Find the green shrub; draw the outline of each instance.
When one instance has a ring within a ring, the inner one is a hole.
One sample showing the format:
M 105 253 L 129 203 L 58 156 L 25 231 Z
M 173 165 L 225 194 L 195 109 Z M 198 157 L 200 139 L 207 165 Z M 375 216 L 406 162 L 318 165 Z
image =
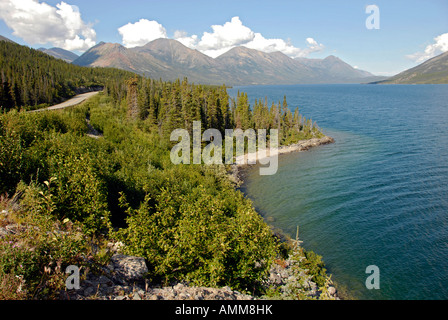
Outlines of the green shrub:
M 304 249 L 304 254 L 305 258 L 301 262 L 301 267 L 308 270 L 308 274 L 312 276 L 312 279 L 318 286 L 320 288 L 325 286 L 328 279 L 328 275 L 326 273 L 325 265 L 323 261 L 321 256 L 317 254 L 312 251 L 305 251 Z
M 129 209 L 128 228 L 120 231 L 119 235 L 126 245 L 128 253 L 145 257 L 150 264 L 150 275 L 156 279 L 162 279 L 168 282 L 178 280 L 187 280 L 199 285 L 212 286 L 229 285 L 238 290 L 251 291 L 265 276 L 275 253 L 275 244 L 269 229 L 252 207 L 232 190 L 227 190 L 219 195 L 211 194 L 209 190 L 202 186 L 198 186 L 187 193 L 182 193 L 177 190 L 165 188 L 156 197 L 156 208 L 151 208 L 148 204 L 150 200 L 148 196 L 146 202 L 137 210 Z
M 20 137 L 15 136 L 8 132 L 0 132 L 0 194 L 6 193 L 13 194 L 17 184 L 23 177 L 24 171 L 26 171 L 28 157 L 27 157 L 25 148 L 22 145 Z

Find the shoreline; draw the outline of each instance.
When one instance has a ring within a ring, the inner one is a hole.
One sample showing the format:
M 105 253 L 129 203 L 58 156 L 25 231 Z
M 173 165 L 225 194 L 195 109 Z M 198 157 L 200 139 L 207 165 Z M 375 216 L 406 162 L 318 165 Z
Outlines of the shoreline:
M 291 145 L 278 147 L 277 155 L 282 155 L 297 152 L 307 151 L 315 147 L 335 143 L 335 139 L 329 136 L 325 136 L 321 138 L 314 138 L 300 141 L 297 143 Z M 241 187 L 244 184 L 248 170 L 260 165 L 259 161 L 255 164 L 247 164 L 247 159 L 256 159 L 257 152 L 250 154 L 246 154 L 243 156 L 246 161 L 242 164 L 235 164 L 231 165 L 231 169 L 229 177 L 236 185 L 236 189 L 243 193 L 247 198 L 248 196 Z M 270 227 L 273 234 L 282 242 L 287 242 L 292 239 L 292 238 L 281 229 L 276 227 L 257 211 L 260 216 L 262 217 L 266 224 Z M 337 300 L 345 299 L 340 294 L 336 284 L 331 279 L 331 274 L 327 274 L 328 278 L 328 282 L 325 287 L 327 292 L 332 292 L 328 295 Z M 270 281 L 273 277 L 275 278 L 281 276 L 282 271 L 287 273 L 287 268 L 281 267 L 275 263 L 274 264 L 270 272 Z M 295 239 L 301 243 L 303 242 L 298 239 Z M 282 279 L 287 283 L 290 281 Z M 288 266 L 290 262 L 288 257 L 288 259 Z
M 301 152 L 310 150 L 312 148 L 324 145 L 335 143 L 335 139 L 329 136 L 325 136 L 321 138 L 314 138 L 300 141 L 294 144 L 279 147 L 277 153 L 279 156 L 295 152 Z M 253 167 L 259 166 L 261 164 L 258 162 L 255 164 L 248 164 L 246 159 L 257 159 L 257 152 L 253 153 L 247 153 L 243 156 L 246 161 L 244 161 L 244 164 L 232 164 L 230 174 L 232 182 L 233 181 L 237 184 L 238 190 L 244 182 L 247 170 Z

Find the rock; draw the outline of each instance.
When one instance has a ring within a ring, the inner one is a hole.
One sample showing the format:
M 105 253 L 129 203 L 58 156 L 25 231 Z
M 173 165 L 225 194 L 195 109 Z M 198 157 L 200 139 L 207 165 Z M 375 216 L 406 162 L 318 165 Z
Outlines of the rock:
M 115 254 L 111 259 L 111 262 L 113 266 L 113 269 L 118 277 L 123 283 L 135 281 L 139 281 L 143 280 L 143 277 L 148 271 L 144 258 L 139 257 L 127 256 L 119 254 Z
M 4 228 L 1 228 L 0 226 L 0 238 L 3 237 L 5 237 L 10 234 L 8 230 Z
M 185 300 L 189 298 L 189 295 L 187 293 L 181 292 L 178 296 L 179 299 L 181 300 Z
M 89 297 L 94 295 L 96 292 L 96 288 L 94 287 L 88 287 L 84 290 L 83 294 L 85 297 Z
M 85 280 L 81 284 L 81 288 L 62 297 L 62 299 L 79 300 L 91 299 L 92 298 L 99 300 L 255 300 L 252 296 L 243 294 L 237 291 L 233 291 L 230 287 L 214 288 L 189 286 L 189 282 L 177 283 L 167 287 L 150 286 L 150 281 L 142 279 L 148 271 L 144 258 L 116 254 L 112 257 L 108 267 L 102 268 L 102 274 L 88 273 Z
M 175 290 L 182 290 L 184 287 L 185 286 L 181 283 L 179 283 L 172 288 Z
M 279 285 L 282 283 L 282 280 L 278 273 L 272 273 L 269 278 L 270 282 L 274 284 Z
M 332 296 L 334 296 L 336 293 L 336 288 L 332 286 L 329 286 L 327 290 L 328 290 L 328 294 Z
M 115 253 L 119 253 L 124 246 L 125 245 L 121 242 L 119 242 L 113 243 L 115 242 L 110 242 L 107 244 L 107 248 L 111 251 Z
M 108 277 L 101 275 L 98 280 L 99 283 L 102 284 L 112 284 L 112 282 Z
M 221 289 L 224 291 L 232 292 L 230 291 L 232 291 L 230 287 L 228 286 L 226 286 Z
M 196 293 L 194 297 L 195 300 L 204 300 L 204 295 L 203 297 L 202 293 Z
M 133 300 L 142 300 L 141 297 L 138 292 L 135 292 L 133 295 Z

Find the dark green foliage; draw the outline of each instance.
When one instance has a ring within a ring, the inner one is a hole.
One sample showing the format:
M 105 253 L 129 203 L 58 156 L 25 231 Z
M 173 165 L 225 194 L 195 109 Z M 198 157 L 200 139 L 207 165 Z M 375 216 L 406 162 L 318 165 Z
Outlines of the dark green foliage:
M 138 82 L 138 107 L 140 119 L 145 121 L 146 125 L 158 130 L 161 139 L 168 140 L 173 129 L 187 129 L 191 134 L 193 121 L 201 121 L 203 131 L 209 128 L 218 129 L 224 135 L 225 130 L 237 128 L 244 130 L 251 129 L 279 129 L 279 145 L 288 145 L 296 143 L 300 140 L 323 137 L 322 131 L 310 121 L 299 114 L 298 108 L 292 113 L 287 104 L 285 96 L 282 104 L 273 104 L 269 109 L 267 100 L 256 100 L 253 107 L 250 106 L 247 94 L 238 92 L 236 100 L 229 97 L 226 87 L 212 87 L 190 84 L 187 80 L 171 82 L 164 82 L 140 78 Z
M 3 110 L 18 109 L 22 108 L 33 109 L 59 103 L 73 96 L 83 88 L 96 87 L 104 87 L 116 100 L 122 100 L 124 80 L 131 77 L 132 73 L 116 69 L 106 68 L 89 68 L 77 66 L 52 57 L 42 52 L 10 42 L 0 41 L 0 106 Z
M 28 157 L 22 143 L 20 138 L 7 131 L 0 129 L 0 188 L 1 192 L 12 194 L 18 182 L 24 177 L 23 174 L 26 170 Z
M 326 273 L 325 265 L 323 261 L 321 256 L 317 254 L 312 251 L 307 251 L 303 250 L 306 259 L 303 259 L 300 263 L 301 267 L 308 270 L 308 274 L 312 276 L 312 280 L 317 284 L 319 288 L 325 287 L 328 277 Z
M 181 168 L 173 174 L 189 184 L 179 185 L 173 180 L 166 181 L 159 194 L 155 195 L 155 205 L 151 208 L 149 195 L 138 210 L 129 210 L 128 228 L 121 231 L 120 237 L 127 246 L 127 253 L 144 256 L 150 264 L 150 276 L 154 279 L 162 279 L 166 281 L 187 280 L 199 285 L 218 286 L 229 285 L 240 290 L 251 291 L 261 282 L 275 253 L 274 241 L 269 229 L 248 202 L 229 185 L 214 184 L 207 187 L 198 185 L 201 181 L 200 172 L 187 172 Z

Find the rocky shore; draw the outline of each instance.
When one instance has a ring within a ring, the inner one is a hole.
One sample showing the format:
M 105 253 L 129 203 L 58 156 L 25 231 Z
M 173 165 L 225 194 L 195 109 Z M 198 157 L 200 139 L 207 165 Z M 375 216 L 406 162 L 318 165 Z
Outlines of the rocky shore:
M 193 286 L 185 282 L 177 283 L 166 286 L 154 286 L 144 277 L 148 271 L 144 258 L 115 254 L 111 259 L 109 264 L 98 273 L 88 273 L 83 275 L 79 290 L 66 290 L 60 293 L 61 300 L 241 300 L 258 300 L 281 299 L 285 300 L 292 299 L 298 292 L 311 299 L 338 299 L 336 289 L 330 283 L 323 291 L 302 272 L 298 272 L 294 267 L 298 261 L 290 257 L 280 263 L 274 263 L 271 268 L 269 276 L 264 285 L 277 293 L 275 296 L 264 296 L 258 297 L 235 291 L 229 287 L 215 288 Z
M 279 155 L 286 154 L 294 152 L 299 152 L 306 151 L 314 147 L 324 145 L 331 144 L 335 142 L 334 138 L 327 136 L 320 138 L 314 138 L 306 140 L 300 141 L 298 143 L 286 146 L 279 146 L 277 153 Z M 246 164 L 235 164 L 231 166 L 230 179 L 235 182 L 238 186 L 242 185 L 244 179 L 245 171 L 249 168 L 256 165 L 248 165 L 246 160 L 243 162 Z M 258 159 L 256 153 L 251 154 L 245 154 L 244 157 L 246 159 Z
M 83 266 L 80 270 L 79 288 L 70 290 L 66 288 L 60 292 L 59 298 L 63 300 L 263 300 L 280 299 L 287 300 L 296 299 L 299 293 L 301 298 L 312 299 L 339 299 L 336 290 L 330 280 L 324 288 L 319 288 L 306 271 L 299 266 L 300 262 L 304 257 L 293 250 L 286 259 L 276 259 L 271 266 L 268 276 L 262 285 L 270 294 L 263 296 L 256 296 L 243 293 L 233 290 L 229 287 L 215 288 L 195 286 L 186 282 L 174 283 L 164 286 L 152 283 L 146 278 L 148 270 L 145 258 L 122 254 L 123 247 L 122 243 L 109 243 L 106 248 L 111 257 L 105 265 L 93 265 L 90 269 Z M 1 210 L 0 215 L 0 239 L 20 234 L 26 231 L 26 227 L 8 219 L 9 210 Z
M 211 288 L 191 286 L 187 283 L 177 283 L 166 286 L 153 286 L 144 276 L 148 271 L 144 258 L 115 254 L 112 258 L 110 263 L 98 274 L 93 273 L 83 274 L 85 279 L 81 281 L 81 287 L 77 290 L 70 290 L 61 292 L 60 298 L 64 300 L 255 300 L 253 296 L 247 295 L 233 290 L 229 287 L 217 288 Z

